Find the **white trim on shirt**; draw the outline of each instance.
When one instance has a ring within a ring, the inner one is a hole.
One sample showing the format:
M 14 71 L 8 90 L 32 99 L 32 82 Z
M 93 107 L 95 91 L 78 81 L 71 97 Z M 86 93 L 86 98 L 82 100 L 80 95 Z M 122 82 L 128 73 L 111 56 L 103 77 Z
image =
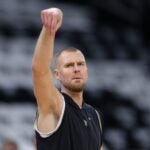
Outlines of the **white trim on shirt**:
M 63 96 L 62 95 L 63 101 L 63 106 L 62 110 L 61 115 L 55 129 L 47 133 L 44 133 L 40 131 L 39 130 L 37 126 L 37 117 L 34 123 L 34 129 L 39 133 L 42 138 L 46 138 L 50 136 L 58 130 L 60 126 L 61 125 L 65 110 L 65 101 Z

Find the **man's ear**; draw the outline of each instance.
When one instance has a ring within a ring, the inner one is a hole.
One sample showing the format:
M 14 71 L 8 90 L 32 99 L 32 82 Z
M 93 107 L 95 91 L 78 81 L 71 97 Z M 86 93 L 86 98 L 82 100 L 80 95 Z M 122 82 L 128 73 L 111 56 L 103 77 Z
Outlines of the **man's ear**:
M 54 69 L 53 73 L 55 78 L 59 80 L 59 70 L 58 69 Z

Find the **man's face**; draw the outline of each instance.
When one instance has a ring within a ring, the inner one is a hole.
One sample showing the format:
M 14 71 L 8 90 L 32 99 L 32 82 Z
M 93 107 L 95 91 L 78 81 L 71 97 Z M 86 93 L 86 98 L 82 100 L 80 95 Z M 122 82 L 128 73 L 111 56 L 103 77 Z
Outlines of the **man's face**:
M 65 51 L 64 52 L 63 51 L 59 57 L 58 56 L 57 62 L 57 66 L 54 72 L 55 73 L 55 77 L 59 80 L 61 84 L 61 88 L 64 89 L 62 88 L 75 92 L 79 92 L 83 91 L 84 88 L 87 81 L 88 75 L 87 67 L 84 56 L 83 55 L 80 51 L 73 52 L 69 52 Z

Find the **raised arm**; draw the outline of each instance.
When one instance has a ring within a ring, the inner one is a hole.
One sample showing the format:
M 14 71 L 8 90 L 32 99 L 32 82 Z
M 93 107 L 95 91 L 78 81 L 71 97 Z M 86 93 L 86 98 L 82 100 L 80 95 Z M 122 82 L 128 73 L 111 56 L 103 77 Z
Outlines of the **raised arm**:
M 33 87 L 39 110 L 39 115 L 37 124 L 38 128 L 40 131 L 45 133 L 49 132 L 55 128 L 61 114 L 62 109 L 63 105 L 63 101 L 61 95 L 55 86 L 53 82 L 53 79 L 52 74 L 50 70 L 50 67 L 53 55 L 53 51 L 54 45 L 55 35 L 57 31 L 60 27 L 62 22 L 62 17 L 63 15 L 61 10 L 56 8 L 49 8 L 51 9 L 46 9 L 41 12 L 41 19 L 43 26 L 42 30 L 36 44 L 35 51 L 33 56 L 32 65 L 32 69 Z

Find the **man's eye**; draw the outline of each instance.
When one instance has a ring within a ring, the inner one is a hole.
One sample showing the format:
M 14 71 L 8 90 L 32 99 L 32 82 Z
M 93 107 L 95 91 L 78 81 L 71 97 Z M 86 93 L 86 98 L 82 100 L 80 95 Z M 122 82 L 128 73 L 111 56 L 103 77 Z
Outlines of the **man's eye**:
M 82 66 L 84 65 L 84 63 L 80 63 L 77 65 Z
M 73 64 L 70 64 L 66 65 L 66 67 L 70 67 L 74 65 Z

